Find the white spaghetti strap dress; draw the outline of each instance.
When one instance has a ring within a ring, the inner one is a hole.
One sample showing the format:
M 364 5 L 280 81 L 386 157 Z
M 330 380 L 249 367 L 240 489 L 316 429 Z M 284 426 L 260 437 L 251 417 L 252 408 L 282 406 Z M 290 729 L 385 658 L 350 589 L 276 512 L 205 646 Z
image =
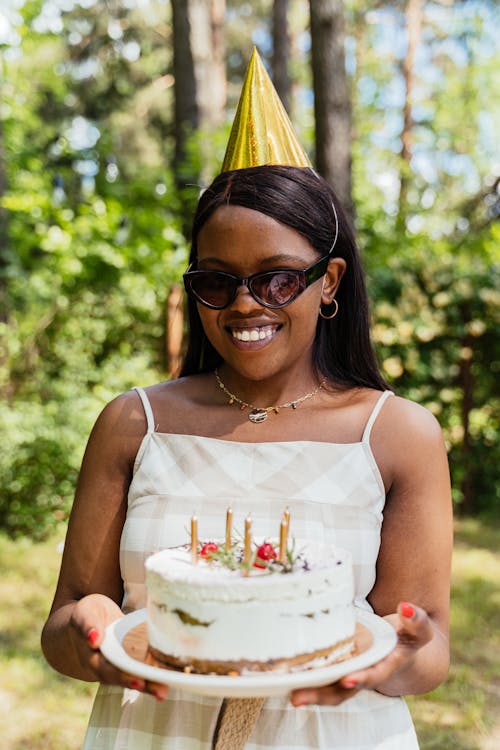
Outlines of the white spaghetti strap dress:
M 122 610 L 126 613 L 145 606 L 144 560 L 159 549 L 187 542 L 189 519 L 194 512 L 199 520 L 199 539 L 222 538 L 224 533 L 226 507 L 232 505 L 236 528 L 243 528 L 243 520 L 250 511 L 255 535 L 276 537 L 283 508 L 289 506 L 295 538 L 319 540 L 349 549 L 353 555 L 356 587 L 356 606 L 370 611 L 366 598 L 374 584 L 385 498 L 383 483 L 370 446 L 370 433 L 376 418 L 390 392 L 382 393 L 370 416 L 360 443 L 338 444 L 303 441 L 268 443 L 244 443 L 197 436 L 156 432 L 154 415 L 144 390 L 136 389 L 143 403 L 149 428 L 138 451 L 128 497 L 128 510 L 121 541 L 120 562 L 125 591 Z M 412 721 L 404 699 L 385 696 L 367 689 L 337 707 L 304 706 L 295 709 L 286 697 L 267 699 L 245 750 L 419 750 Z M 84 750 L 210 750 L 222 700 L 171 689 L 164 703 L 134 690 L 100 685 L 96 697 L 84 744 Z

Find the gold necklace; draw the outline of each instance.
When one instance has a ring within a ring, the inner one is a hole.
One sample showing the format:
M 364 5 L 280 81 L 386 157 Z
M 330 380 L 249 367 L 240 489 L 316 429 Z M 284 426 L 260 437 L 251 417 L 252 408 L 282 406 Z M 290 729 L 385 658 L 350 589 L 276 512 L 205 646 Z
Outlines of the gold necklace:
M 266 420 L 269 412 L 274 411 L 277 415 L 280 409 L 290 407 L 295 410 L 298 404 L 314 396 L 324 385 L 325 379 L 322 380 L 314 390 L 292 401 L 277 405 L 262 408 L 246 402 L 241 399 L 234 394 L 230 392 L 220 378 L 217 368 L 214 370 L 215 377 L 220 388 L 229 398 L 229 406 L 236 402 L 239 404 L 242 411 L 248 408 L 252 410 L 248 415 L 248 419 L 253 423 L 259 423 Z

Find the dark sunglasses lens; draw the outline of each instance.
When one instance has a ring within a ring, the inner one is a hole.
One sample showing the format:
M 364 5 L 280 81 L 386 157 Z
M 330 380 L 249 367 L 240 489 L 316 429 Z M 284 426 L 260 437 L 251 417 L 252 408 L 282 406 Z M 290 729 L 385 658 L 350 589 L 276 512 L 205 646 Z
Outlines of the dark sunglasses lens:
M 222 308 L 228 305 L 234 296 L 235 286 L 235 282 L 229 277 L 216 272 L 203 272 L 192 276 L 190 282 L 191 288 L 194 294 L 202 301 L 212 306 Z
M 278 307 L 286 304 L 297 296 L 304 287 L 301 283 L 300 274 L 290 271 L 281 271 L 277 272 L 264 273 L 252 279 L 251 284 L 252 291 L 258 299 L 266 305 Z

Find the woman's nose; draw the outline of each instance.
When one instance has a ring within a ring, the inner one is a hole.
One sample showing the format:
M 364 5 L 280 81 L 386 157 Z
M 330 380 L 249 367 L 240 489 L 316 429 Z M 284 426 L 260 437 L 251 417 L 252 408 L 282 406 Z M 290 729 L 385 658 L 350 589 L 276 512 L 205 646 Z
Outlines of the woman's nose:
M 244 312 L 248 310 L 253 310 L 257 307 L 262 307 L 256 299 L 254 298 L 246 284 L 241 284 L 237 289 L 235 298 L 231 306 L 233 309 L 237 309 L 241 312 Z

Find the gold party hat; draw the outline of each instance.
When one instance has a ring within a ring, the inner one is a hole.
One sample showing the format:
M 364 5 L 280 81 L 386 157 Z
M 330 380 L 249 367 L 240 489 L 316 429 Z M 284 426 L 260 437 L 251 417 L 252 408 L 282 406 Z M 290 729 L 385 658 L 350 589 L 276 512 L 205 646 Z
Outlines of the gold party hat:
M 311 167 L 311 162 L 298 140 L 289 118 L 273 84 L 266 71 L 255 47 L 251 56 L 222 166 L 221 172 L 263 165 L 283 165 L 305 167 Z

